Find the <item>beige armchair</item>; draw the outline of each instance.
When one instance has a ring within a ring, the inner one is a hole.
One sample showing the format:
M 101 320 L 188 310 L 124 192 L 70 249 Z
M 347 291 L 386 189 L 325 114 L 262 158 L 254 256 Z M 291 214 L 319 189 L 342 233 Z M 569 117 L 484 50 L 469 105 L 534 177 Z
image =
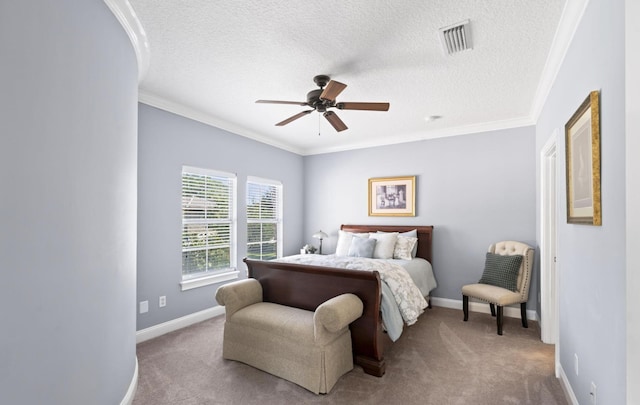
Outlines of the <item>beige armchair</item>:
M 223 355 L 225 359 L 239 361 L 295 383 L 315 393 L 328 393 L 342 375 L 353 369 L 352 345 L 349 324 L 362 315 L 363 307 L 362 301 L 355 294 L 343 294 L 330 299 L 318 306 L 314 311 L 310 311 L 263 301 L 263 292 L 261 284 L 255 279 L 250 278 L 227 284 L 218 288 L 215 299 L 221 304 L 225 306 L 226 320 L 224 328 Z
M 503 335 L 503 307 L 520 303 L 522 326 L 528 328 L 526 312 L 526 304 L 528 300 L 534 253 L 534 249 L 524 243 L 513 241 L 504 241 L 491 245 L 488 250 L 483 276 L 478 283 L 462 286 L 464 321 L 468 320 L 469 297 L 489 303 L 492 316 L 496 316 L 495 306 L 497 306 L 497 335 Z M 518 262 L 518 254 L 523 258 Z M 520 263 L 519 268 L 516 264 Z

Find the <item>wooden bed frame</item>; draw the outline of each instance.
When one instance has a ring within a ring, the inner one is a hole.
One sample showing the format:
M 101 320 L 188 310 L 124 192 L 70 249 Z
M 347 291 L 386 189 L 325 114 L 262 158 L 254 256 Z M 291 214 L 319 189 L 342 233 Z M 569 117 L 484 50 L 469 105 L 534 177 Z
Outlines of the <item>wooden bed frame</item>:
M 344 293 L 354 293 L 361 299 L 364 305 L 363 315 L 351 324 L 351 329 L 354 360 L 368 374 L 380 377 L 385 373 L 384 347 L 392 342 L 383 331 L 380 309 L 381 297 L 381 287 L 379 273 L 335 268 L 268 261 L 257 261 L 244 258 L 249 276 L 258 280 L 263 288 L 263 301 L 271 302 L 313 311 L 322 303 L 331 298 Z M 432 226 L 385 226 L 363 225 L 342 225 L 341 229 L 348 232 L 360 233 L 381 231 L 388 232 L 404 232 L 417 229 L 418 235 L 418 248 L 417 255 L 431 262 L 432 254 Z

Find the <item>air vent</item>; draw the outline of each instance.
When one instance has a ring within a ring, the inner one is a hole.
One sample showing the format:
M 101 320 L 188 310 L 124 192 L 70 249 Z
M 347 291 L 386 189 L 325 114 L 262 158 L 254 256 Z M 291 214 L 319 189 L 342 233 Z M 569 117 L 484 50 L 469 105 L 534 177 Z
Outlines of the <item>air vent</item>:
M 472 49 L 470 32 L 469 27 L 470 20 L 465 20 L 465 21 L 446 27 L 439 29 L 444 53 L 450 55 L 469 49 Z

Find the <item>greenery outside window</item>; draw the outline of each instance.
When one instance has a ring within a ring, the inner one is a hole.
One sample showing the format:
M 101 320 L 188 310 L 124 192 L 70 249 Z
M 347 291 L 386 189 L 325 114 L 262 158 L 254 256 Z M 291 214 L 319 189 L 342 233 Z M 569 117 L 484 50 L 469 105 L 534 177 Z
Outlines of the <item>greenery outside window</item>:
M 277 181 L 259 178 L 250 176 L 247 181 L 247 241 L 247 258 L 261 260 L 271 260 L 282 256 L 282 199 L 283 187 L 281 183 Z
M 235 211 L 236 189 L 236 176 L 232 174 L 194 167 L 184 166 L 182 170 L 182 281 L 203 278 L 222 273 L 232 273 L 237 274 L 235 261 L 236 253 L 236 215 Z M 186 288 L 183 282 L 183 290 L 194 287 Z

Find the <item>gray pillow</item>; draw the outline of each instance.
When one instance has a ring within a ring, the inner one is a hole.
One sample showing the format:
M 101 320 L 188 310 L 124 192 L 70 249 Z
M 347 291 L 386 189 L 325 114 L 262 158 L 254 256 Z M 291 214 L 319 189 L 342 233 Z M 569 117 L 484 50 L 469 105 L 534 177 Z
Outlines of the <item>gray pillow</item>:
M 335 256 L 348 256 L 348 252 L 351 244 L 351 240 L 356 237 L 367 238 L 369 237 L 369 233 L 355 233 L 338 230 L 338 239 L 336 247 Z
M 351 242 L 351 244 L 348 252 L 348 256 L 353 257 L 357 257 L 372 258 L 376 243 L 376 239 L 354 237 Z
M 517 280 L 519 271 L 523 257 L 522 255 L 513 255 L 505 256 L 488 252 L 486 255 L 485 268 L 479 283 L 492 285 L 507 289 L 515 292 L 517 289 Z

